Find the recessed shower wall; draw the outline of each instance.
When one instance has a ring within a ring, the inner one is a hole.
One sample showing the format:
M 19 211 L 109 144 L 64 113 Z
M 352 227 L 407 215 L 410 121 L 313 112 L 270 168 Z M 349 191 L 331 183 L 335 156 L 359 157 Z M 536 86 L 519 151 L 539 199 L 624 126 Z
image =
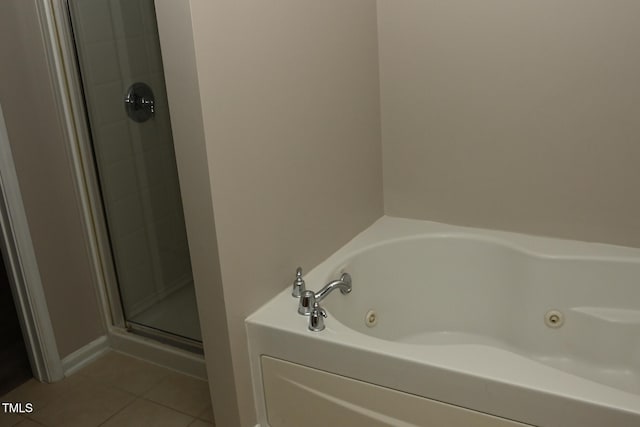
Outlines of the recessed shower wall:
M 153 0 L 70 0 L 69 4 L 92 139 L 92 143 L 114 266 L 119 288 L 120 301 L 110 301 L 114 304 L 121 303 L 127 325 L 150 328 L 197 341 L 201 340 L 171 129 Z M 124 101 L 128 88 L 140 81 L 150 87 L 154 94 L 153 113 L 147 121 L 137 122 L 127 116 Z

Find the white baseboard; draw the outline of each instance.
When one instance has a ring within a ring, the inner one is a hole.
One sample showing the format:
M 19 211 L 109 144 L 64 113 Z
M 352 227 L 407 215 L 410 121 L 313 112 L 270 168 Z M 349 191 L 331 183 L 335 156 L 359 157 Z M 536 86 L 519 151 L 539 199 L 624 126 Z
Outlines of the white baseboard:
M 75 351 L 62 359 L 62 366 L 65 377 L 71 375 L 101 356 L 109 350 L 109 341 L 106 335 L 104 335 Z

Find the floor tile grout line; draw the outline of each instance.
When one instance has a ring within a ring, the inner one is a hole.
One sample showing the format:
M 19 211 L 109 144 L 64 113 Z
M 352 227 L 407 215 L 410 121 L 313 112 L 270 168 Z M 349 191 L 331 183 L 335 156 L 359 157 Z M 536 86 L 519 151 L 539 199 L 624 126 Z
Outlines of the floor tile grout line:
M 121 410 L 128 406 L 141 396 L 139 396 L 133 393 L 120 389 L 109 384 L 103 381 L 97 380 L 93 378 L 86 376 L 82 375 L 83 378 L 88 381 L 93 383 L 94 386 L 98 386 L 102 387 L 128 395 L 133 398 L 133 399 L 124 406 L 108 417 L 101 425 Z M 24 416 L 32 421 L 45 427 L 52 427 L 48 424 L 43 424 L 43 421 L 32 417 L 33 414 L 29 414 Z M 77 384 L 68 390 L 60 395 L 61 396 L 67 395 L 74 391 L 82 386 L 81 384 Z M 42 407 L 47 408 L 50 403 Z M 75 373 L 74 375 L 80 375 L 79 373 Z
M 45 427 L 49 427 L 47 425 L 27 417 L 23 415 L 20 416 L 21 420 L 17 423 L 12 425 L 14 426 L 12 427 L 19 426 L 23 421 L 27 420 L 39 426 Z
M 116 386 L 109 382 L 97 379 L 87 376 L 83 377 L 93 383 L 95 384 L 93 385 L 98 385 L 123 393 L 136 397 L 142 396 L 138 394 L 121 388 Z
M 124 406 L 108 417 L 102 422 L 98 425 L 98 427 L 102 426 L 118 414 L 123 411 L 130 406 L 137 400 L 138 400 L 139 396 L 135 396 L 135 398 Z
M 89 376 L 84 377 L 91 380 L 121 391 L 134 395 L 135 399 L 120 410 L 119 412 L 135 402 L 138 398 L 158 405 L 187 416 L 193 418 L 192 422 L 190 424 L 198 420 L 205 421 L 203 422 L 211 423 L 212 422 L 201 417 L 202 415 L 211 403 L 206 406 L 196 415 L 191 414 L 146 397 L 147 394 L 164 380 L 172 374 L 184 375 L 181 373 L 168 370 L 170 372 L 165 375 L 146 391 L 136 394 L 118 387 L 111 382 L 98 380 Z M 112 415 L 109 419 L 116 415 L 117 413 Z M 108 421 L 107 419 L 100 426 Z M 185 376 L 189 378 L 194 378 L 189 376 Z
M 135 395 L 137 397 L 141 397 L 150 391 L 164 380 L 167 376 L 163 376 L 157 381 L 152 384 L 149 388 L 144 390 L 140 392 L 134 392 L 118 385 L 118 383 L 95 378 L 91 376 L 85 375 L 84 377 L 102 384 L 116 389 L 127 393 Z
M 36 409 L 39 411 L 49 407 L 51 400 L 49 402 L 40 407 L 36 408 L 34 406 L 34 412 L 25 415 L 23 416 L 33 422 L 43 425 L 43 423 L 32 417 L 36 414 Z M 73 391 L 81 385 L 76 384 L 70 386 L 70 388 L 56 396 L 56 397 L 70 394 Z M 51 384 L 58 384 L 56 383 L 46 383 L 37 381 L 34 377 L 33 380 L 41 384 L 44 384 L 45 387 Z M 71 377 L 65 377 L 61 382 L 67 380 Z M 47 427 L 49 426 L 44 426 Z
M 212 423 L 212 420 L 206 419 L 202 417 L 201 416 L 207 411 L 208 407 L 208 406 L 204 408 L 196 418 L 209 423 Z M 213 411 L 211 408 L 212 415 L 213 417 Z M 211 405 L 212 404 L 208 405 L 211 406 Z
M 200 415 L 196 416 L 193 415 L 180 410 L 169 406 L 165 404 L 148 398 L 144 396 L 140 396 L 140 398 L 152 403 L 156 404 L 165 408 L 167 408 L 180 413 L 186 415 L 195 419 L 201 419 L 202 421 L 206 421 L 207 420 L 202 420 L 199 416 Z M 200 413 L 204 412 L 205 407 Z
M 197 418 L 195 420 L 190 423 L 187 427 L 191 427 L 192 426 L 198 421 L 200 421 L 208 425 L 215 427 L 215 424 L 214 424 L 210 421 L 205 420 Z
M 167 405 L 162 405 L 156 402 L 146 399 L 141 396 L 137 396 L 134 400 L 126 405 L 115 413 L 113 414 L 104 421 L 100 423 L 98 427 L 105 425 L 109 420 L 113 418 L 128 407 L 134 404 L 138 400 L 144 400 L 148 402 L 154 403 L 167 409 L 169 409 L 182 415 L 185 415 L 191 418 L 193 418 L 186 427 L 190 426 L 194 421 L 198 420 L 198 418 L 191 415 L 166 406 Z
M 67 381 L 74 377 L 80 381 L 71 385 L 56 397 L 68 395 L 72 393 L 82 386 L 82 382 L 87 381 L 94 384 L 129 395 L 132 399 L 121 408 L 112 413 L 98 425 L 102 426 L 114 417 L 131 406 L 137 401 L 140 400 L 155 404 L 179 414 L 186 416 L 191 420 L 188 425 L 201 421 L 210 424 L 213 422 L 204 416 L 211 402 L 209 397 L 209 403 L 199 410 L 197 415 L 193 415 L 165 404 L 146 397 L 147 394 L 169 377 L 173 375 L 182 376 L 191 379 L 197 380 L 206 384 L 207 381 L 166 367 L 136 358 L 120 352 L 113 352 L 123 356 L 149 365 L 155 368 L 160 368 L 164 371 L 152 385 L 139 392 L 133 392 L 122 387 L 117 383 L 92 376 L 83 369 L 73 375 L 64 378 L 63 381 Z M 44 427 L 50 427 L 49 424 L 44 424 L 42 420 L 33 418 L 31 414 L 26 414 L 20 417 L 18 424 L 27 420 Z M 47 408 L 53 403 L 50 399 L 47 403 L 37 409 L 42 410 Z

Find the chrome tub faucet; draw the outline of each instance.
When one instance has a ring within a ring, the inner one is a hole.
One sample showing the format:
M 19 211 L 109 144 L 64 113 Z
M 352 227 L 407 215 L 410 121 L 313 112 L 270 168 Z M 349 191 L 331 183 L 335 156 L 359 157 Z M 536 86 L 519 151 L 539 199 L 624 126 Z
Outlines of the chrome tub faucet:
M 319 306 L 318 302 L 315 302 L 310 313 L 308 329 L 314 332 L 318 332 L 325 329 L 324 320 L 327 316 L 325 309 Z
M 304 282 L 301 277 L 301 268 L 297 269 L 292 296 L 299 292 L 299 298 L 298 313 L 302 315 L 310 316 L 309 323 L 309 330 L 316 332 L 324 330 L 324 320 L 327 316 L 326 311 L 318 304 L 333 291 L 338 288 L 343 295 L 350 293 L 352 289 L 352 281 L 351 276 L 347 273 L 343 273 L 339 279 L 331 281 L 316 293 L 310 290 L 304 289 Z M 298 284 L 302 281 L 302 285 Z
M 340 278 L 341 279 L 334 280 L 325 285 L 322 289 L 315 294 L 316 300 L 319 303 L 335 289 L 339 289 L 342 294 L 345 295 L 351 292 L 352 288 L 352 283 L 351 276 L 347 273 L 343 273 Z

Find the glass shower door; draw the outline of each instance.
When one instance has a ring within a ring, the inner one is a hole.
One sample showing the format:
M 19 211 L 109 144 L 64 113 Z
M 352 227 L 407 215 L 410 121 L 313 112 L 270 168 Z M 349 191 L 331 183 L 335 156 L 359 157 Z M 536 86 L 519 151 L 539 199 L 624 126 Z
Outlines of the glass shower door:
M 197 341 L 201 338 L 175 158 L 153 0 L 69 0 L 69 7 L 92 138 L 93 149 L 121 302 L 127 324 L 133 328 L 150 329 Z

